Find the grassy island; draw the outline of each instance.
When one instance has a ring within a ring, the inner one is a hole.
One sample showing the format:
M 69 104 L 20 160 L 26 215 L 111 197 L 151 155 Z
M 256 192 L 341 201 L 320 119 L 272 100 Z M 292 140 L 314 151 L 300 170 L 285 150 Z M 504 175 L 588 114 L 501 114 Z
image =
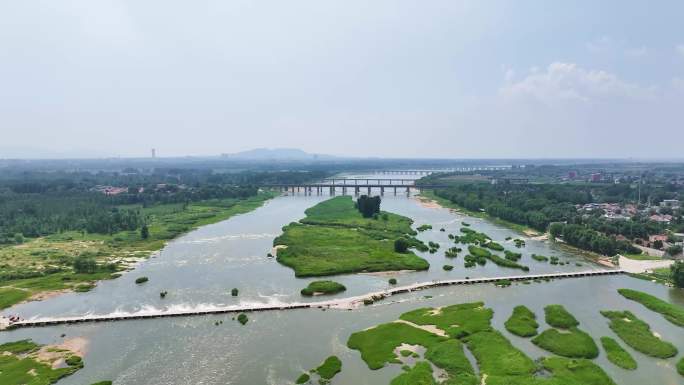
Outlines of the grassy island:
M 490 322 L 493 316 L 493 311 L 485 307 L 483 302 L 475 302 L 448 306 L 441 308 L 421 308 L 402 314 L 400 319 L 419 325 L 434 325 L 453 338 L 460 338 L 481 331 L 490 329 Z
M 684 357 L 678 361 L 677 366 L 677 370 L 680 375 L 684 376 Z
M 396 214 L 385 212 L 367 219 L 355 208 L 354 201 L 349 196 L 340 196 L 320 203 L 306 210 L 306 217 L 297 223 L 291 223 L 283 228 L 283 234 L 274 240 L 274 246 L 286 246 L 279 249 L 277 255 L 278 262 L 294 269 L 295 275 L 299 277 L 332 275 L 345 273 L 408 270 L 425 270 L 429 268 L 428 262 L 409 251 L 397 252 L 394 247 L 395 239 L 406 238 L 412 246 L 421 243 L 412 236 L 416 234 L 411 228 L 411 219 Z
M 404 366 L 404 372 L 391 381 L 392 385 L 433 385 L 437 383 L 433 377 L 430 363 L 446 372 L 449 377 L 440 384 L 449 385 L 475 385 L 479 384 L 496 385 L 615 385 L 611 378 L 598 366 L 589 360 L 560 357 L 542 357 L 536 362 L 514 346 L 506 337 L 491 327 L 492 310 L 478 302 L 453 305 L 440 308 L 421 308 L 400 315 L 402 322 L 387 323 L 352 334 L 347 343 L 348 348 L 359 350 L 362 358 L 371 369 L 379 369 L 388 364 L 403 364 L 402 357 L 413 356 L 406 345 L 419 345 L 427 349 L 423 358 L 430 362 L 418 361 L 414 367 Z M 474 370 L 464 351 L 464 344 L 476 359 L 479 369 L 479 376 Z M 517 317 L 535 320 L 532 313 L 518 306 Z M 540 370 L 546 373 L 542 376 L 538 375 Z M 449 337 L 444 338 L 444 331 Z
M 609 337 L 603 337 L 600 339 L 603 347 L 606 352 L 608 360 L 617 366 L 629 370 L 635 370 L 637 367 L 637 363 L 631 355 L 631 354 L 624 349 L 618 342 L 613 339 Z
M 599 353 L 598 348 L 591 336 L 577 328 L 573 327 L 572 329 L 560 331 L 556 329 L 550 329 L 546 330 L 532 340 L 533 343 L 541 348 L 560 356 L 571 358 L 583 358 L 592 359 L 597 357 Z
M 313 372 L 317 373 L 322 379 L 330 381 L 335 375 L 341 371 L 342 367 L 342 363 L 340 359 L 336 356 L 329 356 L 320 366 L 313 370 Z
M 664 318 L 675 325 L 684 327 L 684 308 L 680 306 L 674 305 L 649 294 L 631 289 L 618 289 L 619 294 L 628 299 L 639 303 L 651 310 L 658 313 L 662 314 Z
M 321 281 L 314 281 L 310 283 L 307 287 L 301 290 L 301 294 L 307 296 L 319 295 L 326 294 L 334 294 L 345 291 L 346 287 L 338 282 L 327 280 Z
M 574 316 L 567 311 L 562 305 L 549 305 L 544 308 L 545 314 L 545 319 L 548 324 L 553 327 L 563 329 L 569 329 L 575 327 L 579 325 L 579 323 Z
M 602 311 L 601 314 L 610 320 L 610 328 L 628 345 L 640 352 L 653 357 L 660 358 L 669 358 L 677 355 L 678 352 L 675 346 L 653 334 L 648 324 L 634 316 L 631 312 L 627 311 L 622 312 L 618 311 Z
M 536 335 L 539 325 L 536 320 L 536 314 L 524 306 L 516 306 L 513 310 L 513 312 L 509 319 L 505 323 L 505 328 L 511 333 L 521 337 L 530 337 Z

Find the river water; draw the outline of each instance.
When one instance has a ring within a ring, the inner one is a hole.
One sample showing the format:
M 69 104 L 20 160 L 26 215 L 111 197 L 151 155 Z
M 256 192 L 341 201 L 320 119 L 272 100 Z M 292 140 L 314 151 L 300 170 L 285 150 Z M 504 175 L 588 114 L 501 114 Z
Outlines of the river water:
M 615 289 L 626 287 L 643 290 L 684 306 L 684 292 L 624 276 L 611 276 L 563 280 L 527 285 L 517 284 L 505 289 L 484 285 L 437 288 L 396 296 L 376 304 L 351 311 L 294 310 L 249 314 L 249 322 L 245 327 L 232 320 L 233 315 L 172 318 L 22 329 L 0 333 L 0 343 L 29 337 L 40 343 L 60 343 L 64 338 L 83 337 L 89 341 L 83 369 L 58 384 L 87 384 L 106 379 L 114 380 L 115 384 L 240 384 L 292 384 L 302 371 L 316 367 L 327 355 L 336 354 L 343 360 L 343 370 L 331 383 L 343 385 L 385 385 L 401 371 L 398 364 L 376 371 L 368 370 L 358 352 L 347 349 L 345 343 L 350 334 L 377 324 L 394 320 L 403 312 L 425 306 L 439 306 L 480 300 L 495 310 L 494 325 L 532 358 L 548 355 L 529 341 L 506 333 L 503 324 L 514 306 L 524 304 L 536 312 L 543 329 L 543 306 L 553 303 L 563 304 L 580 320 L 582 328 L 596 338 L 604 335 L 613 336 L 606 320 L 597 312 L 604 309 L 629 310 L 650 324 L 655 331 L 684 351 L 684 331 L 644 308 L 619 296 Z M 304 217 L 304 210 L 330 196 L 301 194 L 276 197 L 258 209 L 222 222 L 200 228 L 169 243 L 162 251 L 119 279 L 101 282 L 92 292 L 67 294 L 44 301 L 15 306 L 8 311 L 26 318 L 49 316 L 143 312 L 159 309 L 185 309 L 260 303 L 283 303 L 321 300 L 317 298 L 302 298 L 299 292 L 311 279 L 296 279 L 292 270 L 267 257 L 275 237 L 280 234 L 282 226 Z M 516 275 L 522 271 L 496 267 L 493 263 L 471 269 L 464 269 L 462 257 L 452 260 L 444 257 L 444 251 L 453 244 L 448 241 L 448 233 L 458 234 L 464 220 L 510 249 L 524 253 L 520 263 L 530 266 L 530 274 L 595 269 L 602 268 L 567 250 L 550 243 L 526 238 L 526 247 L 517 250 L 505 237 L 523 237 L 506 228 L 440 208 L 429 207 L 404 193 L 395 196 L 391 193 L 384 196 L 381 208 L 414 218 L 414 227 L 431 223 L 433 230 L 418 234 L 421 240 L 441 243 L 441 250 L 435 254 L 418 253 L 432 264 L 428 271 L 376 275 L 360 274 L 333 277 L 347 287 L 347 291 L 330 298 L 352 296 L 388 288 L 388 277 L 396 277 L 400 285 L 449 278 Z M 608 363 L 603 352 L 596 361 L 619 385 L 684 384 L 684 378 L 675 373 L 675 359 L 656 360 L 630 350 L 639 363 L 639 370 L 629 372 Z M 531 260 L 531 253 L 558 256 L 569 264 L 556 266 Z M 149 276 L 149 282 L 137 286 L 133 281 L 140 276 Z M 234 287 L 240 290 L 239 297 L 231 297 L 230 290 Z M 446 263 L 456 268 L 448 273 L 441 268 Z M 169 292 L 165 299 L 159 299 L 159 291 Z

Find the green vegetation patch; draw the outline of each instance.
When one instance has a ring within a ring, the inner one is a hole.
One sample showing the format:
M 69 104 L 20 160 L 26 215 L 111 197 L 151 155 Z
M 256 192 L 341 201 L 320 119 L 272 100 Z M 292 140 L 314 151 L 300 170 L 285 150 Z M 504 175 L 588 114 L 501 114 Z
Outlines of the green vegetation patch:
M 536 319 L 536 315 L 531 310 L 524 306 L 516 306 L 513 310 L 512 314 L 509 319 L 505 323 L 505 328 L 511 333 L 521 337 L 530 337 L 536 335 L 539 325 Z
M 608 360 L 617 366 L 629 370 L 635 370 L 637 367 L 637 363 L 634 359 L 629 352 L 628 352 L 616 341 L 612 338 L 608 337 L 601 337 L 600 341 L 601 341 L 603 347 L 606 352 Z
M 322 379 L 329 380 L 331 379 L 338 373 L 342 370 L 342 363 L 340 359 L 336 356 L 330 356 L 318 367 L 314 370 Z
M 29 340 L 23 340 L 0 345 L 0 363 L 0 384 L 7 385 L 46 385 L 55 383 L 60 379 L 73 373 L 84 366 L 80 357 L 73 355 L 65 356 L 66 360 L 68 366 L 62 368 L 52 369 L 52 362 L 44 361 L 39 360 L 37 351 L 42 347 Z M 56 360 L 60 357 L 59 355 L 53 359 Z
M 304 373 L 300 375 L 295 382 L 297 384 L 304 384 L 310 381 L 310 376 L 308 373 Z
M 564 329 L 569 329 L 575 327 L 579 325 L 579 321 L 571 314 L 561 305 L 549 305 L 544 308 L 545 313 L 545 317 L 546 323 L 553 327 Z
M 677 366 L 677 370 L 680 375 L 684 376 L 684 357 L 683 357 L 678 361 Z
M 493 316 L 493 311 L 485 307 L 483 302 L 459 304 L 440 308 L 421 308 L 402 314 L 400 319 L 420 325 L 434 325 L 445 332 L 450 336 L 454 338 L 460 338 L 481 331 L 487 330 L 491 329 L 490 322 Z
M 521 265 L 514 261 L 504 258 L 492 253 L 488 250 L 478 246 L 470 245 L 468 249 L 471 255 L 477 258 L 486 258 L 490 260 L 499 266 L 520 269 L 525 271 L 529 271 L 529 267 Z
M 0 352 L 6 352 L 15 354 L 28 353 L 38 349 L 41 345 L 35 344 L 32 340 L 26 339 L 7 343 L 0 345 Z
M 476 358 L 480 371 L 481 376 L 488 375 L 487 384 L 501 383 L 502 384 L 508 383 L 516 377 L 529 378 L 536 370 L 536 366 L 534 362 L 522 352 L 513 346 L 502 334 L 497 331 L 489 331 L 479 332 L 469 336 L 464 339 L 469 349 Z
M 541 384 L 558 385 L 615 385 L 615 382 L 604 372 L 602 368 L 590 361 L 585 359 L 571 359 L 559 357 L 548 357 L 541 360 L 542 367 L 552 373 L 553 377 L 544 382 L 540 382 Z
M 675 346 L 668 342 L 654 335 L 647 323 L 639 319 L 630 312 L 626 311 L 621 312 L 617 311 L 602 311 L 601 314 L 610 320 L 609 326 L 625 343 L 640 352 L 653 357 L 662 358 L 669 358 L 675 356 L 678 352 Z
M 596 344 L 590 335 L 574 327 L 572 329 L 560 331 L 556 329 L 550 329 L 546 330 L 532 340 L 533 343 L 541 348 L 560 356 L 571 358 L 583 358 L 592 359 L 597 357 L 599 353 L 598 348 Z
M 351 349 L 359 350 L 362 358 L 366 363 L 370 369 L 375 370 L 382 368 L 386 363 L 401 363 L 394 353 L 395 349 L 403 344 L 420 345 L 429 348 L 438 343 L 447 339 L 429 332 L 409 325 L 404 323 L 395 322 L 391 323 L 382 324 L 370 329 L 354 333 L 349 338 L 346 345 Z
M 283 234 L 274 240 L 274 245 L 284 245 L 288 247 L 278 250 L 277 261 L 294 269 L 297 277 L 320 276 L 367 271 L 425 270 L 429 268 L 429 263 L 411 252 L 397 252 L 394 247 L 394 240 L 411 235 L 410 219 L 399 215 L 387 213 L 387 219 L 365 218 L 354 208 L 354 204 L 350 197 L 342 196 L 325 201 L 307 210 L 307 217 L 298 223 L 291 223 L 283 228 Z
M 646 293 L 629 289 L 618 289 L 619 294 L 626 298 L 639 303 L 651 310 L 658 313 L 662 314 L 664 318 L 675 325 L 684 327 L 684 307 L 679 306 L 672 304 Z
M 474 385 L 479 383 L 478 379 L 470 362 L 464 352 L 463 344 L 459 340 L 452 339 L 438 343 L 428 348 L 424 357 L 438 367 L 445 370 L 449 376 L 448 384 L 469 385 Z
M 13 305 L 21 302 L 25 300 L 31 296 L 31 292 L 27 290 L 18 289 L 9 287 L 5 288 L 0 288 L 0 310 L 7 308 Z
M 314 281 L 310 283 L 307 287 L 301 290 L 301 294 L 306 296 L 310 296 L 320 294 L 334 294 L 345 291 L 346 287 L 338 282 L 327 280 L 321 281 Z
M 401 374 L 397 377 L 391 380 L 390 385 L 436 385 L 437 383 L 434 379 L 431 365 L 425 361 L 420 361 L 412 368 Z

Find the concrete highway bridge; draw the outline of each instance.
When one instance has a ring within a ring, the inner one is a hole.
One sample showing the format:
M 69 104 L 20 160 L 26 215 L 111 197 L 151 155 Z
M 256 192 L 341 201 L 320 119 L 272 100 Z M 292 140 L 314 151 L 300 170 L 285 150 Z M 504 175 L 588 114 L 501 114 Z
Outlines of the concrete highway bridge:
M 321 194 L 327 190 L 331 196 L 340 191 L 344 194 L 353 191 L 356 196 L 365 190 L 369 195 L 373 189 L 380 189 L 380 195 L 384 195 L 385 190 L 393 191 L 395 196 L 400 191 L 404 191 L 409 194 L 411 190 L 418 190 L 444 188 L 449 187 L 447 184 L 423 184 L 417 185 L 413 179 L 406 179 L 394 178 L 388 179 L 368 178 L 346 179 L 338 178 L 325 179 L 319 182 L 306 183 L 266 184 L 261 187 L 278 189 L 281 191 L 288 191 L 294 193 L 303 191 L 306 195 Z
M 94 322 L 104 322 L 161 318 L 211 315 L 218 314 L 237 313 L 315 308 L 326 309 L 353 309 L 363 305 L 365 300 L 377 301 L 394 295 L 443 286 L 494 283 L 505 280 L 514 282 L 521 281 L 576 278 L 606 276 L 622 274 L 624 270 L 618 269 L 592 270 L 576 272 L 519 275 L 507 276 L 471 278 L 447 280 L 438 280 L 413 284 L 358 296 L 325 301 L 276 305 L 220 306 L 212 307 L 200 310 L 185 310 L 179 311 L 159 310 L 125 314 L 107 315 L 89 315 L 65 317 L 41 318 L 17 321 L 10 324 L 6 322 L 0 324 L 0 329 L 8 329 Z

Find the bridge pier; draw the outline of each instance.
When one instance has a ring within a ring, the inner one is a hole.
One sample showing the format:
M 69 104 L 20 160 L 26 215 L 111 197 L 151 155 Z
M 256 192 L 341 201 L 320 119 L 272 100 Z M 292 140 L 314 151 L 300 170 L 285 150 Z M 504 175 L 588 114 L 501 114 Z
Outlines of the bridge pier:
M 397 187 L 392 188 L 394 189 L 394 194 L 396 197 L 397 193 Z
M 357 186 L 355 186 L 355 195 L 358 196 L 360 191 L 360 188 Z
M 380 195 L 383 196 L 384 196 L 384 187 L 380 187 Z
M 371 187 L 369 187 L 367 188 L 368 196 L 372 195 L 371 194 Z

